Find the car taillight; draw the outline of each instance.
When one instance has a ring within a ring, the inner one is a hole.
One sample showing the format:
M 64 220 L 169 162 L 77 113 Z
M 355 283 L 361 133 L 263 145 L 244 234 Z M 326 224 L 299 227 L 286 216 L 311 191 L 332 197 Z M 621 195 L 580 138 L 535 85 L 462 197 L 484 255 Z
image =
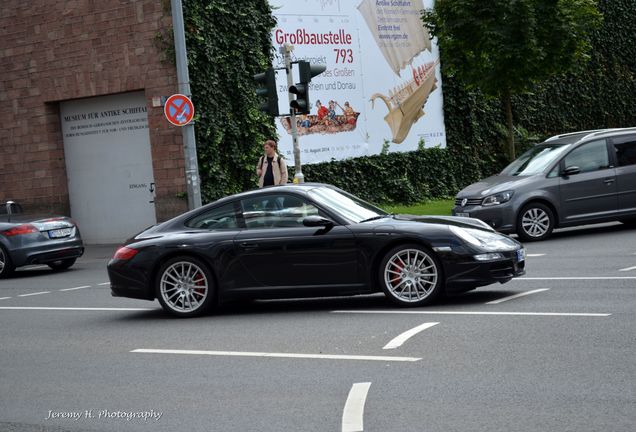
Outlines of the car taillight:
M 123 246 L 125 247 L 120 247 L 116 252 L 113 258 L 113 259 L 126 260 L 132 259 L 138 252 L 138 250 Z
M 30 224 L 23 224 L 7 230 L 6 230 L 2 232 L 6 237 L 28 234 L 38 232 L 38 229 L 34 226 Z

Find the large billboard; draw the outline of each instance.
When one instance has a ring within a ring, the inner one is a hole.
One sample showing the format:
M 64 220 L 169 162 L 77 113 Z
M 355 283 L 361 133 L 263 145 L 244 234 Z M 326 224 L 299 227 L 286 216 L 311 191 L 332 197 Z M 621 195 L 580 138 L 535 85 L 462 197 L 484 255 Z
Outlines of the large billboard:
M 420 18 L 422 9 L 432 7 L 432 0 L 269 0 L 278 22 L 272 33 L 273 43 L 277 50 L 274 67 L 284 67 L 284 61 L 279 49 L 284 43 L 293 44 L 292 61 L 303 60 L 326 66 L 326 71 L 312 80 L 309 95 L 312 105 L 310 115 L 297 117 L 302 163 L 307 164 L 378 154 L 388 145 L 389 151 L 414 151 L 422 142 L 425 147 L 446 146 L 442 103 L 443 103 L 438 47 L 431 39 Z M 276 119 L 282 154 L 289 160 L 293 159 L 290 117 L 283 116 Z M 289 112 L 287 83 L 284 71 L 278 71 L 277 78 L 280 113 Z M 299 77 L 295 68 L 295 81 Z

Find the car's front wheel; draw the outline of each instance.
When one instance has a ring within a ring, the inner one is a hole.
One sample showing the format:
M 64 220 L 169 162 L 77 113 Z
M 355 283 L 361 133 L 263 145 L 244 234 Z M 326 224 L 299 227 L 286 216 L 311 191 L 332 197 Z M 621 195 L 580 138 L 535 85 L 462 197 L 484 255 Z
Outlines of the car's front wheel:
M 65 270 L 71 267 L 76 262 L 76 258 L 71 258 L 69 259 L 65 259 L 52 262 L 51 262 L 47 264 L 52 270 L 59 271 Z
M 214 294 L 214 283 L 211 273 L 205 263 L 196 258 L 183 256 L 170 259 L 161 266 L 158 272 L 156 280 L 156 295 L 164 310 L 179 317 L 192 317 L 201 315 L 208 311 L 212 305 Z
M 529 203 L 521 209 L 518 215 L 517 222 L 517 233 L 520 239 L 524 241 L 539 241 L 548 238 L 551 234 L 555 225 L 555 218 L 551 209 L 547 206 L 541 203 Z
M 385 294 L 390 300 L 401 306 L 412 307 L 425 305 L 430 303 L 440 295 L 443 289 L 444 281 L 441 264 L 436 256 L 430 251 L 422 246 L 414 244 L 408 244 L 395 247 L 386 254 L 380 265 L 380 283 Z
M 0 279 L 8 277 L 12 274 L 15 269 L 13 265 L 10 257 L 8 253 L 4 248 L 5 247 L 0 246 Z

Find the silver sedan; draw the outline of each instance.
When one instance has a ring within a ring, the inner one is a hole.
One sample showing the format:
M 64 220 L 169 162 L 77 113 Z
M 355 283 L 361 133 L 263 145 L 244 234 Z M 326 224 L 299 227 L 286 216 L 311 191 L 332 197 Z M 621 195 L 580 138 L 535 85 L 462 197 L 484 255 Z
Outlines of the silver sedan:
M 54 270 L 62 270 L 70 268 L 84 252 L 84 247 L 78 227 L 72 219 L 62 216 L 26 215 L 19 204 L 9 201 L 4 205 L 0 207 L 0 279 L 10 276 L 17 267 L 35 264 L 46 264 Z

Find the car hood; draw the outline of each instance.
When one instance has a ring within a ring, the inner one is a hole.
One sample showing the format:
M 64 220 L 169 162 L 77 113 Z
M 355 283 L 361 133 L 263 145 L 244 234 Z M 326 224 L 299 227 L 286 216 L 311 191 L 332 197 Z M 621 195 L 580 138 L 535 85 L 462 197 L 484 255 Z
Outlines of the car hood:
M 484 179 L 470 185 L 463 189 L 457 194 L 457 198 L 480 198 L 509 190 L 515 190 L 532 181 L 536 176 L 520 176 L 496 175 Z
M 486 231 L 494 231 L 492 228 L 478 219 L 462 217 L 452 216 L 425 215 L 423 216 L 402 214 L 392 216 L 395 221 L 412 222 L 443 225 L 451 225 L 466 228 L 474 228 Z

